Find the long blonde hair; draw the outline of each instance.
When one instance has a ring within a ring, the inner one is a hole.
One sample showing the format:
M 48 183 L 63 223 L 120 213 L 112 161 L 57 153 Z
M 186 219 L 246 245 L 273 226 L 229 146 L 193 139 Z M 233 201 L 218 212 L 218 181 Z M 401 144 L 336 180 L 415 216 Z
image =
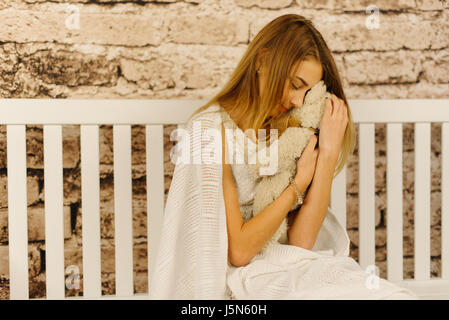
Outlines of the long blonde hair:
M 236 68 L 220 92 L 206 104 L 198 109 L 190 116 L 189 121 L 194 115 L 206 110 L 209 106 L 218 104 L 230 114 L 236 113 L 244 116 L 250 128 L 256 132 L 260 129 L 276 128 L 280 137 L 290 123 L 287 112 L 276 117 L 269 118 L 273 108 L 279 105 L 286 84 L 291 74 L 295 74 L 301 61 L 308 59 L 315 59 L 321 64 L 323 71 L 323 80 L 329 92 L 334 94 L 345 102 L 348 107 L 348 115 L 349 119 L 342 143 L 341 149 L 334 177 L 342 170 L 349 157 L 354 151 L 356 139 L 355 129 L 349 105 L 342 87 L 342 82 L 331 52 L 319 31 L 313 25 L 311 21 L 302 16 L 295 14 L 286 14 L 275 19 L 262 28 L 251 42 Z M 259 92 L 256 61 L 263 48 L 269 49 L 265 57 L 267 69 L 267 86 L 261 96 Z

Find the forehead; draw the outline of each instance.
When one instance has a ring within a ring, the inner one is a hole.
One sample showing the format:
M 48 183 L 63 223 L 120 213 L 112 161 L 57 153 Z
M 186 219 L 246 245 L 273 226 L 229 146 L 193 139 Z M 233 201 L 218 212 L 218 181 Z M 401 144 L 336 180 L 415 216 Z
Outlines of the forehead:
M 298 65 L 297 66 L 296 73 L 292 74 L 294 80 L 296 77 L 300 77 L 307 81 L 308 82 L 316 82 L 320 80 L 322 76 L 322 68 L 321 63 L 314 59 L 305 59 L 307 60 L 300 61 Z

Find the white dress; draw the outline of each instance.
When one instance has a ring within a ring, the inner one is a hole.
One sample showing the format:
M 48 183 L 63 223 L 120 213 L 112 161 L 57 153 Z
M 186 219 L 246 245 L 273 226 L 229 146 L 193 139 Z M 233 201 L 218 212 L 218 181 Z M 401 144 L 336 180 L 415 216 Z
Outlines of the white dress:
M 243 267 L 235 267 L 228 262 L 227 279 L 227 293 L 229 299 L 419 299 L 414 293 L 407 289 L 398 286 L 372 273 L 366 273 L 354 259 L 348 256 L 349 248 L 349 238 L 346 233 L 347 249 L 344 253 L 337 253 L 332 250 L 321 250 L 316 246 L 310 250 L 282 243 L 272 245 L 267 250 L 256 255 L 249 264 Z M 249 174 L 248 165 L 244 163 L 230 163 L 236 184 L 241 212 L 245 221 L 249 220 L 252 216 L 251 206 L 254 200 L 257 183 L 254 178 Z M 244 134 L 221 106 L 225 129 L 230 129 L 241 134 Z M 238 148 L 242 148 L 242 144 L 235 144 Z M 255 143 L 248 139 L 249 143 Z

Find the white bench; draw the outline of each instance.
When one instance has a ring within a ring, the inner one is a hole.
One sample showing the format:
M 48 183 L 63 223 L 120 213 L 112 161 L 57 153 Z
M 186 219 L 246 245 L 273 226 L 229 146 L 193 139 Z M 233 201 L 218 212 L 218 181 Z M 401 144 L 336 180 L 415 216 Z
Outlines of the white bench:
M 45 223 L 46 227 L 46 299 L 65 299 L 63 213 L 62 125 L 80 125 L 81 149 L 83 268 L 84 299 L 147 299 L 147 294 L 133 294 L 133 264 L 131 158 L 131 124 L 146 125 L 146 136 L 148 237 L 148 262 L 150 278 L 154 253 L 157 247 L 164 209 L 163 124 L 183 124 L 191 113 L 206 102 L 205 100 L 136 100 L 122 99 L 100 100 L 49 99 L 2 99 L 0 103 L 0 124 L 7 125 L 8 200 L 10 293 L 10 299 L 29 299 L 27 218 L 26 154 L 25 124 L 38 124 L 44 126 Z M 374 131 L 375 123 L 387 123 L 387 257 L 388 279 L 413 290 L 423 298 L 449 298 L 449 100 L 349 100 L 354 122 L 359 125 L 359 206 L 361 213 L 359 217 L 359 261 L 362 267 L 375 264 Z M 99 190 L 99 128 L 101 124 L 113 124 L 116 287 L 116 296 L 101 296 L 101 282 Z M 402 227 L 402 125 L 405 121 L 415 123 L 415 168 L 415 204 L 415 275 L 413 280 L 403 280 Z M 442 274 L 442 279 L 430 279 L 430 122 L 442 122 Z M 333 181 L 330 205 L 342 223 L 346 225 L 346 173 L 345 168 Z M 147 287 L 151 290 L 150 280 Z

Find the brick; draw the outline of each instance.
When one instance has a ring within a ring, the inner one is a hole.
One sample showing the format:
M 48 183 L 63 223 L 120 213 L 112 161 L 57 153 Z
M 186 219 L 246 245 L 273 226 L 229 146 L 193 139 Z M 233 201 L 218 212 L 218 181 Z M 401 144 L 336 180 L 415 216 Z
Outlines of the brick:
M 250 8 L 254 6 L 265 9 L 279 9 L 287 7 L 291 5 L 292 1 L 293 0 L 240 0 L 234 0 L 235 5 L 240 6 L 246 8 Z
M 113 247 L 102 247 L 101 250 L 101 259 L 102 265 L 101 272 L 104 273 L 115 273 L 115 248 Z
M 141 237 L 146 237 L 147 235 L 147 214 L 146 201 L 138 200 L 139 201 L 134 200 L 133 203 L 133 236 L 134 238 Z
M 380 14 L 379 19 L 379 29 L 368 28 L 373 17 L 364 13 L 347 15 L 318 11 L 310 11 L 309 17 L 316 28 L 322 35 L 329 47 L 334 52 L 346 52 L 366 50 L 377 51 L 385 51 L 405 49 L 417 50 L 434 49 L 445 49 L 449 44 L 449 23 L 446 16 L 443 12 L 441 16 L 429 17 L 415 13 Z M 269 22 L 275 17 L 267 17 L 262 19 L 256 19 L 250 26 L 250 40 Z
M 63 177 L 64 205 L 69 205 L 73 203 L 81 202 L 81 167 L 76 169 L 66 170 L 63 171 Z M 42 199 L 44 200 L 45 194 L 45 190 L 43 190 L 42 195 Z
M 45 240 L 45 216 L 44 207 L 28 207 L 28 240 L 31 241 L 41 240 Z M 64 206 L 63 211 L 64 209 L 64 238 L 67 239 L 71 237 L 71 224 L 70 207 Z
M 54 41 L 62 43 L 90 43 L 116 45 L 141 46 L 148 45 L 159 45 L 164 36 L 163 23 L 162 17 L 152 13 L 137 15 L 123 13 L 88 12 L 84 6 L 79 6 L 79 30 L 76 23 L 71 22 L 76 20 L 71 18 L 76 17 L 76 13 L 67 14 L 64 6 L 59 10 L 52 6 L 47 10 L 18 10 L 11 8 L 0 11 L 0 18 L 4 26 L 0 31 L 0 37 L 2 41 L 25 42 L 50 42 Z
M 37 208 L 33 207 L 28 213 L 29 217 L 28 219 L 29 229 L 28 235 L 30 241 L 37 240 L 45 240 L 45 217 L 44 208 Z M 65 205 L 63 209 L 64 211 L 64 238 L 67 239 L 71 237 L 71 222 L 70 207 Z
M 134 272 L 147 272 L 148 270 L 148 262 L 147 247 L 145 243 L 144 245 L 142 245 L 134 246 L 133 250 L 133 254 Z
M 411 228 L 403 228 L 403 256 L 413 257 L 414 255 L 414 230 Z
M 26 139 L 27 161 L 27 168 L 40 169 L 44 169 L 43 156 L 44 149 L 43 146 L 43 125 L 37 125 L 35 126 L 27 126 L 26 133 Z
M 382 247 L 386 245 L 386 237 L 387 229 L 384 227 L 380 227 L 382 228 L 376 228 L 375 231 L 375 243 L 376 247 L 380 247 Z M 381 261 L 386 259 L 382 258 Z M 376 250 L 377 252 L 378 248 Z
M 384 227 L 380 228 L 376 228 L 375 231 L 375 246 L 377 247 L 381 247 L 386 245 L 386 229 L 387 228 Z M 359 247 L 359 230 L 357 229 L 348 229 L 347 231 L 351 242 L 357 247 Z
M 0 125 L 0 169 L 5 168 L 6 168 L 7 164 L 7 152 L 6 154 L 7 148 L 6 125 Z M 2 63 L 0 69 L 0 87 L 3 87 L 3 75 L 2 68 L 4 64 L 5 63 Z M 2 57 L 0 54 L 0 59 L 2 59 Z
M 115 224 L 114 205 L 113 198 L 109 200 L 100 202 L 100 219 L 101 237 L 107 239 L 113 239 L 115 236 Z M 133 238 L 143 237 L 147 237 L 147 228 L 146 201 L 141 199 L 133 199 L 133 214 L 132 212 L 133 220 Z M 77 225 L 77 230 L 79 227 Z
M 0 245 L 0 276 L 5 276 L 9 278 L 9 246 L 5 245 Z M 0 217 L 0 222 L 1 220 L 1 215 Z
M 358 247 L 359 239 L 359 232 L 358 230 L 350 229 L 351 230 L 347 230 L 348 234 L 349 237 L 352 244 L 356 247 Z
M 360 209 L 360 214 L 359 211 L 359 201 L 358 194 L 357 194 L 353 196 L 352 195 L 348 197 L 347 204 L 347 228 L 357 228 L 358 230 L 359 219 L 359 215 L 364 214 L 362 215 L 366 215 L 366 211 L 362 209 Z M 375 226 L 379 226 L 381 219 L 380 221 L 381 215 L 380 210 L 382 209 L 379 204 L 378 201 L 375 201 Z
M 386 256 L 387 254 L 385 245 L 381 247 L 376 247 L 375 252 L 375 261 L 376 267 L 379 262 L 381 262 L 386 261 L 387 257 Z
M 389 84 L 409 82 L 416 82 L 422 69 L 418 53 L 400 50 L 396 52 L 384 52 L 380 53 L 374 52 L 365 52 L 349 53 L 345 55 L 345 75 L 351 83 L 362 84 L 370 84 L 387 83 Z
M 120 65 L 122 70 L 123 76 L 128 80 L 136 82 L 139 81 L 146 81 L 150 83 L 152 88 L 154 88 L 154 80 L 164 80 L 162 79 L 154 79 L 160 74 L 170 74 L 171 66 L 166 63 L 162 60 L 156 60 L 145 62 L 136 61 L 129 59 L 121 59 Z M 154 70 L 158 70 L 156 74 Z M 149 87 L 150 85 L 146 86 Z M 141 82 L 138 83 L 141 84 Z
M 416 5 L 417 9 L 422 10 L 441 10 L 445 9 L 442 7 L 444 6 L 443 1 L 439 0 L 416 0 Z
M 351 247 L 350 250 L 349 257 L 350 257 L 356 261 L 357 262 L 359 262 L 358 253 L 358 248 L 356 247 Z
M 76 266 L 79 270 L 81 278 L 82 277 L 83 271 L 83 265 L 82 254 L 83 256 L 82 250 L 82 246 L 76 247 L 71 246 L 69 247 L 66 246 L 64 249 L 64 259 L 65 269 L 67 272 L 67 268 L 71 266 Z
M 37 176 L 27 176 L 27 204 L 30 205 L 38 201 L 39 201 L 39 184 Z M 0 207 L 8 207 L 8 177 L 5 175 L 0 175 Z
M 119 94 L 121 96 L 125 96 L 132 97 L 132 95 L 136 93 L 137 89 L 136 85 L 132 82 L 128 82 L 125 78 L 121 77 L 117 79 L 117 85 L 113 88 L 115 93 Z
M 427 81 L 431 83 L 444 83 L 447 85 L 449 82 L 449 52 L 446 50 L 436 51 L 438 52 L 427 53 L 423 62 L 423 74 L 422 79 Z
M 38 246 L 32 245 L 28 245 L 28 275 L 30 279 L 38 275 L 41 271 L 41 254 Z M 0 274 L 9 278 L 9 246 L 0 246 Z
M 355 84 L 345 87 L 345 93 L 348 99 L 424 99 L 445 99 L 449 98 L 449 92 L 447 89 L 447 84 L 431 83 L 421 80 L 417 83 L 409 84 L 396 84 L 392 85 L 386 84 L 377 84 L 379 85 L 371 84 Z
M 356 147 L 355 148 L 354 153 L 349 156 L 348 161 L 346 165 L 346 177 L 347 181 L 346 183 L 347 191 L 346 189 L 347 194 L 353 194 L 358 192 L 358 179 L 359 175 L 358 154 L 358 143 L 356 143 Z M 356 133 L 358 130 L 356 125 L 356 127 Z
M 77 164 L 80 160 L 80 125 L 62 125 L 63 149 L 63 168 L 75 168 Z
M 170 89 L 179 90 L 184 88 L 197 89 L 202 89 L 210 91 L 213 87 L 221 86 L 225 77 L 227 77 L 227 72 L 231 72 L 240 58 L 244 51 L 244 47 L 228 46 L 229 47 L 217 46 L 201 46 L 179 45 L 168 44 L 155 48 L 149 48 L 144 51 L 138 50 L 121 49 L 111 50 L 110 59 L 116 59 L 120 61 L 121 76 L 127 80 L 129 84 L 134 84 L 133 88 L 138 88 L 142 93 L 142 90 L 152 90 L 153 92 Z
M 70 86 L 91 85 L 115 85 L 117 78 L 117 63 L 109 60 L 103 56 L 83 54 L 78 52 L 67 52 L 62 50 L 56 51 L 44 50 L 23 58 L 23 64 L 30 74 L 40 79 L 45 83 Z
M 102 273 L 115 273 L 115 247 L 106 246 L 102 246 L 101 251 Z M 135 246 L 133 251 L 133 255 L 134 271 L 137 272 L 147 271 L 147 253 L 146 246 Z
M 134 293 L 148 293 L 148 273 L 146 272 L 136 272 L 134 275 Z
M 376 265 L 379 269 L 379 277 L 385 279 L 387 278 L 387 262 L 386 260 L 384 261 L 376 261 Z M 381 249 L 385 250 L 384 248 Z
M 441 278 L 442 274 L 441 273 L 441 257 L 432 257 L 431 260 L 430 270 L 431 272 L 431 278 Z
M 202 16 L 194 15 L 184 15 L 169 19 L 169 29 L 167 41 L 171 41 L 176 43 L 191 44 L 231 45 L 235 45 L 239 43 L 247 43 L 248 39 L 248 20 L 237 17 L 230 18 L 226 17 L 222 17 L 215 15 Z
M 346 0 L 324 0 L 312 1 L 296 0 L 296 4 L 301 8 L 312 9 L 325 9 L 334 10 L 357 11 L 365 11 L 368 6 L 372 4 L 376 5 L 380 10 L 404 10 L 411 9 L 415 8 L 415 0 L 402 0 L 398 1 L 380 0 L 373 2 L 369 0 L 356 1 Z
M 112 125 L 100 125 L 99 130 L 99 139 L 100 147 L 99 145 L 100 169 L 100 173 L 102 172 L 103 164 L 113 164 L 113 130 Z
M 440 226 L 441 224 L 441 205 L 442 201 L 441 196 L 441 191 L 437 191 L 439 192 L 431 192 L 431 200 L 430 198 L 431 204 L 431 210 L 430 208 L 431 214 L 431 227 Z M 438 188 L 440 185 L 440 181 L 438 181 Z
M 434 257 L 440 257 L 441 255 L 441 239 L 442 241 L 441 232 L 441 225 L 437 226 L 431 227 L 431 256 Z
M 403 270 L 403 278 L 404 280 L 409 279 L 414 279 L 414 258 L 412 257 L 404 257 Z
M 449 42 L 449 28 L 447 28 L 448 22 L 443 19 L 436 19 L 429 21 L 425 20 L 414 14 L 400 14 L 395 16 L 380 15 L 379 25 L 379 29 L 368 29 L 366 23 L 370 21 L 367 15 L 336 16 L 318 19 L 315 23 L 316 28 L 321 32 L 331 50 L 340 52 L 362 50 L 374 50 L 379 51 L 398 50 L 403 48 L 417 50 L 446 48 Z
M 144 125 L 134 125 L 131 127 L 132 145 L 132 165 L 134 166 L 140 164 L 146 165 L 146 129 Z

